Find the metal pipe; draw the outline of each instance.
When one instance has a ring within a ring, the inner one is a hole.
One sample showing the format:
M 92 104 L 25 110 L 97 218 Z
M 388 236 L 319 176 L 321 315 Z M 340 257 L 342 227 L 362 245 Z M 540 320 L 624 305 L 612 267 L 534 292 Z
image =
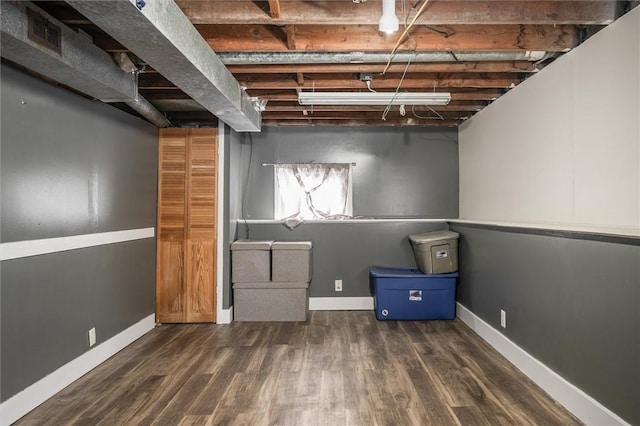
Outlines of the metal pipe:
M 169 127 L 171 124 L 163 114 L 159 111 L 147 100 L 138 93 L 137 93 L 135 98 L 123 101 L 124 103 L 137 112 L 144 118 L 158 127 Z M 119 52 L 114 54 L 114 58 L 116 62 L 124 72 L 137 74 L 139 70 L 135 64 L 131 60 L 129 56 L 124 52 Z
M 144 118 L 150 122 L 158 127 L 167 127 L 171 126 L 171 124 L 164 115 L 153 106 L 150 102 L 140 95 L 138 94 L 135 99 L 125 101 L 124 103 L 133 109 L 137 112 Z
M 135 65 L 126 52 L 117 52 L 113 54 L 116 63 L 120 66 L 120 68 L 127 73 L 135 73 L 139 72 L 139 68 Z
M 218 52 L 217 54 L 225 65 L 288 64 L 318 64 L 341 63 L 386 63 L 389 59 L 389 53 L 379 52 L 267 52 L 238 52 L 228 53 Z M 395 63 L 418 62 L 473 62 L 496 61 L 526 61 L 537 62 L 545 57 L 546 51 L 484 51 L 480 52 L 397 52 L 391 61 Z

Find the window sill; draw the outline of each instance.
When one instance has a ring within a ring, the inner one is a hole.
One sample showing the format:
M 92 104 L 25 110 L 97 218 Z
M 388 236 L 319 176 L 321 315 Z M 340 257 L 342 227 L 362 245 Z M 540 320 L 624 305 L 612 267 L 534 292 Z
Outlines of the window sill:
M 396 222 L 433 223 L 446 223 L 452 219 L 438 218 L 439 219 L 416 218 L 360 218 L 358 219 L 325 220 L 305 220 L 302 224 L 336 224 L 347 223 L 351 224 L 356 223 L 380 223 L 387 222 L 391 223 Z M 269 219 L 249 220 L 238 219 L 238 222 L 250 224 L 283 224 L 282 220 Z

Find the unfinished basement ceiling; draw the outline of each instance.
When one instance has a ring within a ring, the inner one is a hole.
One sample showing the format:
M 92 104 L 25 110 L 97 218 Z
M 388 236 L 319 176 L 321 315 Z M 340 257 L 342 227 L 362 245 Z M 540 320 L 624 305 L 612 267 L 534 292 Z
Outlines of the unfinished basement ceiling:
M 384 125 L 457 126 L 497 98 L 637 5 L 638 1 L 441 0 L 397 0 L 396 14 L 400 21 L 400 30 L 390 36 L 378 31 L 378 21 L 382 12 L 382 0 L 277 0 L 261 1 L 239 0 L 177 0 L 177 4 L 209 45 L 251 97 L 266 101 L 266 109 L 262 113 L 262 124 L 276 126 L 341 125 Z M 134 55 L 130 55 L 142 70 L 139 74 L 139 93 L 163 113 L 174 126 L 208 126 L 216 123 L 215 116 L 179 89 L 168 79 Z M 391 108 L 383 119 L 384 106 L 303 106 L 298 104 L 297 95 L 299 91 L 369 91 L 369 87 L 377 92 L 414 91 L 450 92 L 452 100 L 447 106 L 406 106 L 403 116 L 398 105 Z M 97 46 L 110 53 L 131 52 L 62 0 L 33 2 L 71 28 L 89 35 Z M 424 9 L 392 57 L 392 52 L 407 25 L 414 19 L 420 9 Z M 391 58 L 387 72 L 382 73 Z

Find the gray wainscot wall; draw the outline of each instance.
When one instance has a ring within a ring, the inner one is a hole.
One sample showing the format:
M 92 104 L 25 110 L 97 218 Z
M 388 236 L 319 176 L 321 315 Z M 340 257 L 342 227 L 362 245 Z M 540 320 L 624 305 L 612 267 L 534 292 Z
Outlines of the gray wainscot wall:
M 451 229 L 461 234 L 459 249 L 460 277 L 457 297 L 459 302 L 534 357 L 632 424 L 640 424 L 640 337 L 637 332 L 640 321 L 640 240 L 636 238 L 533 229 L 458 224 L 452 223 Z M 502 330 L 500 323 L 500 309 L 507 311 L 507 328 Z
M 1 73 L 2 108 L 1 135 L 1 190 L 2 194 L 0 242 L 5 243 L 156 227 L 157 129 L 148 123 L 100 102 L 88 100 L 2 64 Z M 155 312 L 155 237 L 137 240 L 2 261 L 0 275 L 1 307 L 1 401 L 5 400 L 88 351 L 88 329 L 96 327 L 98 345 Z

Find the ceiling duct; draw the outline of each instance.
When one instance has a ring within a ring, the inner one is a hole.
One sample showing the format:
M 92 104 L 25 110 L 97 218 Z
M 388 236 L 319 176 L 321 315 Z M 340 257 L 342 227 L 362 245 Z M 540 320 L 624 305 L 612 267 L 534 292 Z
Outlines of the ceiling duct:
M 35 6 L 26 2 L 21 3 L 1 2 L 2 32 L 1 48 L 2 57 L 87 95 L 105 102 L 121 102 L 126 104 L 151 123 L 159 127 L 166 127 L 170 125 L 169 121 L 145 99 L 138 94 L 135 72 L 137 68 L 131 61 L 127 64 L 116 61 L 120 66 L 116 65 L 110 55 L 96 46 L 88 39 L 80 35 Z
M 1 19 L 1 56 L 32 71 L 36 72 L 82 93 L 102 101 L 121 102 L 134 99 L 137 93 L 135 76 L 124 72 L 115 64 L 111 56 L 96 46 L 89 40 L 75 32 L 31 3 L 0 1 Z
M 261 115 L 249 97 L 173 0 L 135 2 L 128 0 L 67 0 L 70 5 L 170 81 L 194 100 L 237 131 L 259 132 L 261 128 Z

